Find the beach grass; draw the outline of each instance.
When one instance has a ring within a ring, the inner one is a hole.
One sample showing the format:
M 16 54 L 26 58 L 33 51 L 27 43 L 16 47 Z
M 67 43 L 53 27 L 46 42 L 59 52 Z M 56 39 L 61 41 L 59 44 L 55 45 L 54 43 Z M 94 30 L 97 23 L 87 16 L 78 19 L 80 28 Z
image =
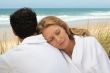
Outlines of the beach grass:
M 87 28 L 91 35 L 96 37 L 97 39 L 104 48 L 110 58 L 110 24 L 97 24 L 95 25 L 89 25 Z
M 18 39 L 12 39 L 8 40 L 4 40 L 0 41 L 0 54 L 2 54 L 17 46 L 19 42 Z

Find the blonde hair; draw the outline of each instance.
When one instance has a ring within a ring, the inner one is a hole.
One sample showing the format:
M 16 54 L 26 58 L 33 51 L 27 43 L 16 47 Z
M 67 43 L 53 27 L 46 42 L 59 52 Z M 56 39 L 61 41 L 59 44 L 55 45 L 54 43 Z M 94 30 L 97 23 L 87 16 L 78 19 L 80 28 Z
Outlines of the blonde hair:
M 53 25 L 57 25 L 61 27 L 65 30 L 68 35 L 70 39 L 73 39 L 73 34 L 71 33 L 69 28 L 66 22 L 65 22 L 59 18 L 54 16 L 48 16 L 44 18 L 39 22 L 39 23 L 38 27 L 40 31 L 41 34 L 42 32 L 42 30 L 48 27 Z
M 73 28 L 69 28 L 69 27 L 66 22 L 65 22 L 59 18 L 54 16 L 48 16 L 44 18 L 40 21 L 37 29 L 39 29 L 39 33 L 42 33 L 43 29 L 44 29 L 48 27 L 53 25 L 57 25 L 61 27 L 65 30 L 68 35 L 70 39 L 73 39 L 73 35 L 84 36 L 82 37 L 89 36 L 90 36 L 90 32 L 86 29 L 81 29 Z

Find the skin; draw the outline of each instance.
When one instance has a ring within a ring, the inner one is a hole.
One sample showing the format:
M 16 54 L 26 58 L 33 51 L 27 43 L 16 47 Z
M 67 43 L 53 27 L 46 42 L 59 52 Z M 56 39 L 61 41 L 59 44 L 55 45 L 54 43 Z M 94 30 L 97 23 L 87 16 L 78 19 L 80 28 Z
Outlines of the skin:
M 63 28 L 57 25 L 53 25 L 49 26 L 43 29 L 42 33 L 45 38 L 48 42 L 48 43 L 57 48 L 64 51 L 71 57 L 73 49 L 75 44 L 74 40 L 70 40 L 67 33 L 66 32 Z

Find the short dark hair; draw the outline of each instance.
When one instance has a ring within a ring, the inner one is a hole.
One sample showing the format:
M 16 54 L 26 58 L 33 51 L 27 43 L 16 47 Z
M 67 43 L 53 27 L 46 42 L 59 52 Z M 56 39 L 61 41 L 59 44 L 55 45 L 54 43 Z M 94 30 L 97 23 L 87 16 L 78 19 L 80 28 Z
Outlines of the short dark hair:
M 31 8 L 22 8 L 20 9 L 19 9 L 12 14 L 10 16 L 10 23 L 14 32 L 19 38 L 23 39 L 36 33 L 37 33 L 36 26 L 37 28 L 37 20 L 36 13 L 34 11 L 33 12 Z

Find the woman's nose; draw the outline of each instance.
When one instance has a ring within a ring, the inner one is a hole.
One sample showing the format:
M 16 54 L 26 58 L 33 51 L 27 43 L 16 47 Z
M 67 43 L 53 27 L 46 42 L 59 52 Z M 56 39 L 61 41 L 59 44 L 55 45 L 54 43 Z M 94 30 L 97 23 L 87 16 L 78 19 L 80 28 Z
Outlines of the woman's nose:
M 55 38 L 57 42 L 59 42 L 61 38 L 58 36 L 55 37 Z

